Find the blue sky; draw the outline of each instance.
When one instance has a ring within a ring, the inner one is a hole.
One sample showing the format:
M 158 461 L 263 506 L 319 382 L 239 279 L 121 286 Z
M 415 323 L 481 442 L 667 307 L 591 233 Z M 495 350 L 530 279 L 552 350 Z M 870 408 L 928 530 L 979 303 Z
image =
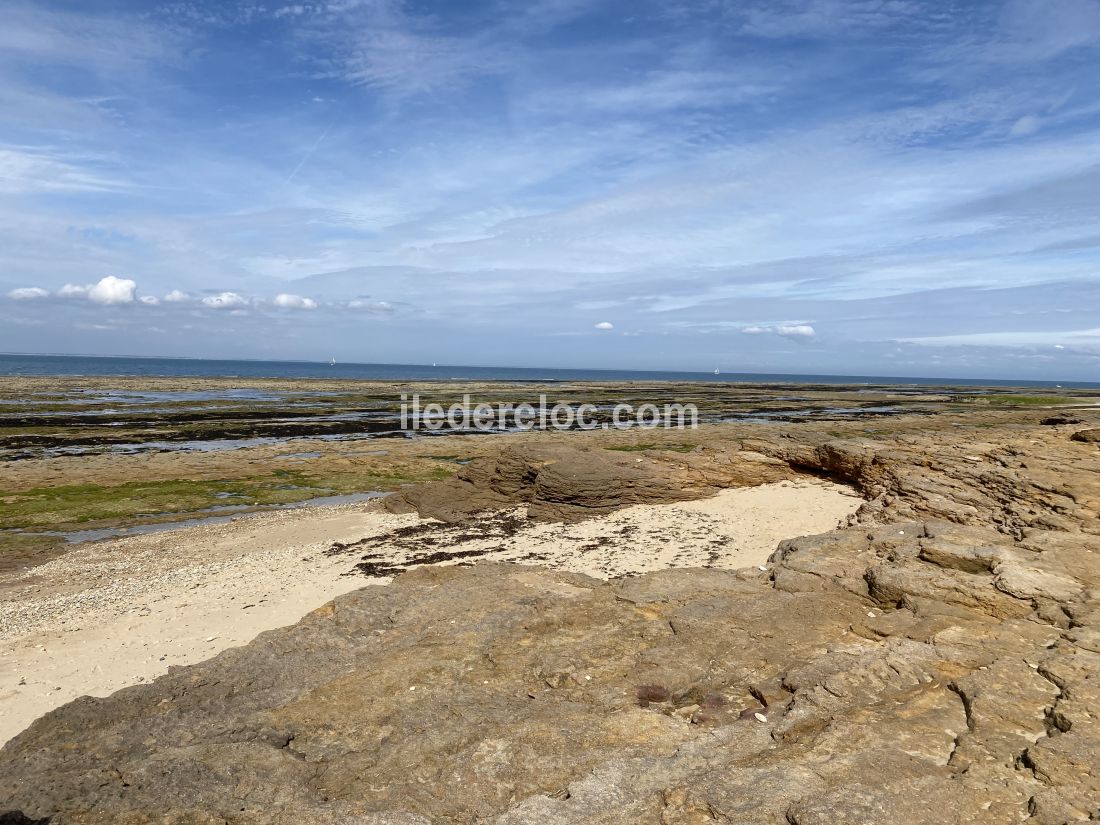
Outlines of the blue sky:
M 1100 379 L 1100 0 L 925 2 L 921 0 L 553 0 L 458 2 L 0 2 L 0 350 L 513 365 Z

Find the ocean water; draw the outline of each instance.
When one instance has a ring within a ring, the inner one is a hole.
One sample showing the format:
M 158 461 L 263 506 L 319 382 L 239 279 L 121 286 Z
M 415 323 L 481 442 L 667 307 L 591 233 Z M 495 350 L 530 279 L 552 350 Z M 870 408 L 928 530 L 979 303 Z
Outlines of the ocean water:
M 0 354 L 0 375 L 57 376 L 148 376 L 392 380 L 536 382 L 589 381 L 691 381 L 814 384 L 858 384 L 904 386 L 971 386 L 1100 388 L 1100 382 L 1005 380 L 1001 379 L 791 374 L 685 372 L 590 369 L 561 369 L 448 365 L 444 366 L 310 362 L 303 361 L 215 360 L 178 358 Z

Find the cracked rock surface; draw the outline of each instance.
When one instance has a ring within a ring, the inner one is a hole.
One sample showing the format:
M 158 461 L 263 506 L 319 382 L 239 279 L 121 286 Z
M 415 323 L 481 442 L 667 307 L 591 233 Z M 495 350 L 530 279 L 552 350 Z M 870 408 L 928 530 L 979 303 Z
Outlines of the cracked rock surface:
M 41 718 L 0 752 L 0 814 L 3 823 L 296 823 L 566 825 L 593 823 L 834 825 L 838 823 L 1064 823 L 1100 821 L 1100 450 L 1059 428 L 1017 422 L 980 428 L 901 429 L 877 439 L 835 438 L 811 429 L 756 433 L 685 455 L 623 459 L 599 450 L 534 455 L 517 450 L 449 485 L 410 492 L 391 504 L 476 519 L 478 509 L 526 501 L 537 518 L 567 518 L 643 500 L 703 495 L 710 489 L 813 470 L 849 481 L 868 499 L 849 527 L 781 543 L 766 571 L 675 569 L 605 582 L 569 573 L 512 565 L 419 568 L 391 584 L 345 594 L 297 623 L 206 661 L 104 699 L 80 699 Z

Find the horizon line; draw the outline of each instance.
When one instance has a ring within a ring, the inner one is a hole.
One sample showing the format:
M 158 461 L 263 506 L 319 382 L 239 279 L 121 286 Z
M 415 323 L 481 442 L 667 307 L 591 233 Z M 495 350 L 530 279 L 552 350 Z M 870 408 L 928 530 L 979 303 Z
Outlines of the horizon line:
M 1024 385 L 1060 386 L 1064 384 L 1077 384 L 1100 387 L 1100 381 L 1088 381 L 1072 379 L 1055 379 L 995 378 L 983 376 L 927 376 L 883 375 L 848 373 L 796 373 L 741 371 L 722 371 L 717 375 L 738 376 L 763 376 L 789 378 L 835 378 L 904 380 L 917 384 L 947 386 L 952 381 L 978 382 L 987 381 L 1000 383 L 1017 381 Z M 681 374 L 706 376 L 715 374 L 706 370 L 647 369 L 608 367 L 578 367 L 510 366 L 467 364 L 425 364 L 394 362 L 369 362 L 347 361 L 336 362 L 335 366 L 382 367 L 414 367 L 428 369 L 522 370 L 526 371 L 636 373 L 660 375 Z M 21 357 L 156 360 L 267 364 L 307 364 L 328 365 L 330 361 L 307 359 L 212 358 L 193 356 L 54 353 L 37 353 L 0 351 L 0 357 L 16 356 Z M 872 383 L 854 381 L 851 383 Z

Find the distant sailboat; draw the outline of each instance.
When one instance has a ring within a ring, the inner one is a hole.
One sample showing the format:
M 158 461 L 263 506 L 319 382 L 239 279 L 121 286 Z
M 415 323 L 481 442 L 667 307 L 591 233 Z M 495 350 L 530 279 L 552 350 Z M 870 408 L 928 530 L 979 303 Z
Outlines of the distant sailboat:
M 720 370 L 717 368 L 716 367 L 713 373 L 714 375 L 718 375 L 720 374 Z
M 333 355 L 330 359 L 329 366 L 335 366 L 336 362 L 334 357 Z

